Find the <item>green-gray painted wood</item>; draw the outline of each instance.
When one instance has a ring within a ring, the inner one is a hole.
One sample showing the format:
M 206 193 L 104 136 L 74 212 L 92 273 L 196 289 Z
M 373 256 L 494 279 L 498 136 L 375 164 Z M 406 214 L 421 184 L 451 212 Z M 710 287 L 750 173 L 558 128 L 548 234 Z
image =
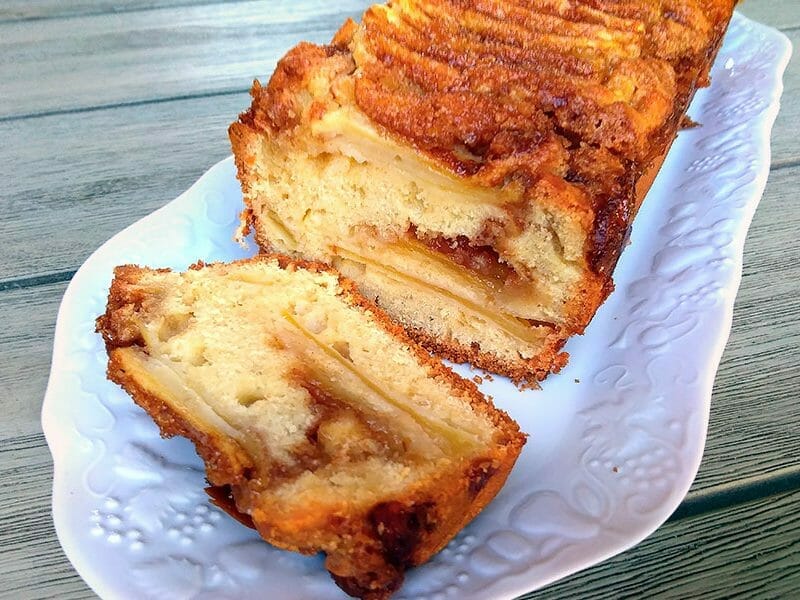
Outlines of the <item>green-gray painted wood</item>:
M 794 491 L 719 511 L 667 524 L 639 545 L 601 564 L 533 594 L 524 596 L 525 600 L 587 599 L 654 598 L 659 600 L 716 599 L 768 600 L 797 598 L 800 581 L 800 492 Z
M 0 506 L 0 600 L 40 600 L 46 598 L 65 600 L 96 597 L 73 569 L 58 543 L 52 521 L 49 490 L 52 484 L 52 461 L 41 433 L 0 442 L 0 479 L 4 492 L 4 500 Z
M 8 174 L 0 191 L 0 239 L 4 240 L 3 259 L 0 263 L 0 280 L 74 270 L 104 241 L 131 223 L 173 199 L 192 184 L 208 168 L 231 153 L 226 128 L 249 103 L 249 95 L 241 93 L 234 95 L 102 110 L 73 115 L 61 115 L 0 123 L 0 138 L 9 142 L 13 152 L 0 150 L 0 173 Z
M 65 17 L 136 11 L 161 8 L 238 2 L 244 0 L 72 0 L 68 1 L 58 0 L 7 0 L 0 8 L 0 21 Z M 800 26 L 800 8 L 795 0 L 785 0 L 757 1 L 747 0 L 740 3 L 739 10 L 757 20 L 775 27 L 787 28 Z
M 0 421 L 0 445 L 5 440 L 33 435 L 41 432 L 40 413 L 49 371 L 56 317 L 61 298 L 66 288 L 66 282 L 0 292 L 0 376 L 0 405 L 3 417 Z
M 25 21 L 0 24 L 0 118 L 41 112 L 70 110 L 114 104 L 248 89 L 254 78 L 268 78 L 280 56 L 302 39 L 326 43 L 346 17 L 360 15 L 367 3 L 362 0 L 304 0 L 271 0 L 267 1 L 209 5 L 39 21 Z
M 800 27 L 800 4 L 795 0 L 743 0 L 736 9 L 753 19 L 768 25 L 784 30 Z
M 73 0 L 69 1 L 55 0 L 6 0 L 0 7 L 0 22 L 9 21 L 32 20 L 66 18 L 78 16 L 99 15 L 111 13 L 118 14 L 127 12 L 180 7 L 234 2 L 243 0 Z

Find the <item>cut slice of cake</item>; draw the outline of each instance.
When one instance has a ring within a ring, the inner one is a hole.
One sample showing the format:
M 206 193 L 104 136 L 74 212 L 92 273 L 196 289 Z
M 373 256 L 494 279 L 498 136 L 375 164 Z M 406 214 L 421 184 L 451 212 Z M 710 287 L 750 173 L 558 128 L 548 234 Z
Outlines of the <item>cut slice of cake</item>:
M 581 333 L 612 288 L 612 273 L 639 205 L 677 131 L 696 87 L 706 85 L 708 71 L 732 12 L 733 0 L 606 1 L 397 0 L 368 9 L 360 24 L 348 21 L 327 47 L 301 43 L 282 59 L 266 88 L 255 82 L 252 105 L 229 130 L 246 205 L 242 229 L 253 229 L 260 247 L 334 264 L 421 342 L 447 357 L 470 362 L 520 381 L 536 381 L 566 362 L 561 347 L 570 335 Z
M 184 273 L 127 266 L 116 268 L 106 313 L 96 321 L 109 353 L 108 377 L 126 390 L 153 418 L 165 436 L 182 435 L 193 441 L 202 459 L 217 503 L 225 507 L 227 496 L 236 505 L 225 508 L 252 523 L 266 540 L 278 547 L 305 553 L 325 552 L 327 569 L 346 592 L 364 598 L 385 598 L 398 587 L 407 568 L 423 563 L 440 549 L 497 494 L 525 443 L 517 425 L 482 396 L 473 384 L 460 378 L 415 343 L 347 281 L 324 266 L 266 255 L 230 264 L 198 265 Z

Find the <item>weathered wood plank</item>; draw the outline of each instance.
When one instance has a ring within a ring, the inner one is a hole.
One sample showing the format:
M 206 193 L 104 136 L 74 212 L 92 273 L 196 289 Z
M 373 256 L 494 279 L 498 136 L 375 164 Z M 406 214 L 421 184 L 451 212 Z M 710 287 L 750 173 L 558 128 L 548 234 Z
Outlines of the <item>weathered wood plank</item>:
M 50 513 L 50 491 L 52 483 L 52 463 L 43 435 L 39 433 L 10 441 L 0 442 L 0 483 L 4 491 L 4 498 L 0 506 L 0 555 L 4 556 L 0 564 L 0 598 L 18 600 L 49 598 L 69 599 L 96 598 L 70 565 L 57 540 Z
M 242 93 L 236 95 L 162 103 L 0 123 L 0 138 L 9 143 L 0 153 L 0 174 L 4 184 L 0 192 L 0 238 L 4 242 L 3 259 L 0 263 L 0 280 L 73 270 L 97 247 L 116 232 L 174 198 L 187 188 L 209 167 L 231 153 L 226 131 L 229 124 L 249 103 L 249 95 Z
M 700 598 L 706 600 L 736 598 L 758 599 L 793 598 L 800 587 L 800 512 L 796 509 L 800 501 L 800 490 L 730 508 L 726 510 L 668 523 L 638 546 L 582 573 L 534 594 L 523 596 L 527 600 L 539 600 L 567 598 L 590 598 L 594 599 L 643 598 L 675 599 Z
M 790 29 L 800 27 L 800 9 L 796 0 L 746 0 L 741 2 L 737 9 L 748 17 L 760 22 L 782 30 Z
M 180 6 L 196 6 L 206 4 L 219 4 L 237 2 L 242 0 L 72 0 L 65 2 L 58 0 L 6 0 L 0 7 L 0 22 L 7 21 L 19 21 L 39 19 L 51 19 L 112 13 L 117 14 L 125 12 L 156 9 L 161 8 L 174 8 Z
M 301 39 L 326 43 L 347 17 L 360 15 L 367 3 L 363 0 L 310 0 L 300 3 L 288 0 L 198 6 L 73 18 L 0 24 L 0 81 L 4 82 L 0 100 L 0 117 L 68 110 L 137 101 L 247 89 L 254 78 L 268 78 L 278 58 Z
M 111 13 L 117 14 L 125 12 L 184 6 L 190 6 L 238 2 L 242 0 L 71 0 L 67 2 L 60 0 L 6 0 L 0 7 L 0 22 L 9 21 L 43 19 L 50 19 Z
M 10 438 L 35 435 L 41 431 L 40 418 L 42 402 L 49 374 L 56 318 L 59 305 L 67 284 L 61 283 L 0 292 L 0 323 L 4 324 L 0 332 L 0 404 L 4 415 L 0 422 L 0 441 Z
M 70 0 L 66 2 L 61 0 L 7 0 L 0 8 L 0 21 L 67 17 L 91 14 L 114 13 L 183 6 L 231 3 L 243 0 Z M 800 26 L 800 11 L 797 7 L 796 0 L 746 0 L 737 8 L 744 14 L 754 19 L 771 26 L 784 29 Z
M 67 2 L 60 0 L 7 0 L 0 8 L 0 21 L 52 18 L 92 15 L 184 6 L 229 3 L 237 2 L 242 0 L 71 0 Z M 785 29 L 800 26 L 800 11 L 797 7 L 796 0 L 747 0 L 740 5 L 738 9 L 749 17 L 771 26 Z
M 734 326 L 719 369 L 714 390 L 708 440 L 700 477 L 703 486 L 732 481 L 749 473 L 767 472 L 788 464 L 800 465 L 800 412 L 784 401 L 785 397 L 796 398 L 797 375 L 800 371 L 800 321 L 797 317 L 799 306 L 796 283 L 800 280 L 800 244 L 795 233 L 800 225 L 800 212 L 786 208 L 792 206 L 800 181 L 800 167 L 773 170 L 764 196 L 751 225 L 745 246 L 743 276 L 734 311 Z M 764 437 L 762 428 L 767 421 L 769 433 Z

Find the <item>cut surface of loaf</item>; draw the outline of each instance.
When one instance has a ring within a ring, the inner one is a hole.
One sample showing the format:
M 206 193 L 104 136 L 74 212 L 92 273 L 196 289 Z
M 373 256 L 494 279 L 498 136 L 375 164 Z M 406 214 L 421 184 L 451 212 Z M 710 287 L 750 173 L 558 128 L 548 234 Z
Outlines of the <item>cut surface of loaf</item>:
M 334 264 L 421 342 L 447 357 L 470 362 L 520 381 L 533 381 L 562 366 L 567 358 L 559 351 L 568 336 L 582 332 L 613 286 L 611 276 L 639 205 L 678 130 L 696 87 L 703 86 L 733 9 L 733 0 L 592 1 L 397 0 L 368 9 L 359 25 L 349 20 L 326 47 L 301 42 L 280 61 L 268 85 L 254 84 L 252 105 L 229 130 L 246 205 L 242 227 L 254 229 L 260 247 Z
M 321 265 L 264 255 L 230 264 L 197 265 L 184 273 L 127 266 L 116 268 L 106 313 L 96 321 L 109 353 L 108 377 L 126 390 L 155 420 L 164 435 L 182 435 L 193 441 L 205 462 L 208 482 L 230 492 L 236 511 L 248 516 L 262 536 L 277 547 L 305 553 L 325 552 L 327 568 L 344 591 L 363 598 L 385 598 L 399 586 L 405 569 L 423 562 L 440 549 L 498 493 L 525 442 L 516 424 L 481 395 L 472 383 L 461 379 L 428 354 L 357 291 L 354 285 Z

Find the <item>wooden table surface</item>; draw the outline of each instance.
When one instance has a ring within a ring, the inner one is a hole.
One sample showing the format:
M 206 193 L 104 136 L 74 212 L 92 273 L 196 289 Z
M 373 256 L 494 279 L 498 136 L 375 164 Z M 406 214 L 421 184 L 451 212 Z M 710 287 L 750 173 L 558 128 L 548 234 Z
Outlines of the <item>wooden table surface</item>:
M 52 462 L 40 427 L 40 410 L 48 375 L 57 308 L 68 281 L 87 256 L 113 234 L 177 196 L 213 164 L 230 153 L 225 127 L 248 103 L 249 81 L 269 74 L 277 58 L 298 40 L 326 41 L 344 17 L 359 14 L 369 0 L 275 0 L 260 2 L 215 2 L 211 0 L 7 0 L 0 4 L 0 345 L 0 484 L 0 598 L 90 598 L 95 596 L 70 566 L 56 539 L 50 512 Z M 701 597 L 788 598 L 800 595 L 800 280 L 800 66 L 795 58 L 786 72 L 782 107 L 772 138 L 772 165 L 768 186 L 747 238 L 743 278 L 735 308 L 733 330 L 717 376 L 705 456 L 692 490 L 670 521 L 636 548 L 530 596 L 535 598 L 651 596 L 677 598 Z M 747 0 L 740 11 L 781 30 L 800 48 L 800 3 L 796 0 Z

